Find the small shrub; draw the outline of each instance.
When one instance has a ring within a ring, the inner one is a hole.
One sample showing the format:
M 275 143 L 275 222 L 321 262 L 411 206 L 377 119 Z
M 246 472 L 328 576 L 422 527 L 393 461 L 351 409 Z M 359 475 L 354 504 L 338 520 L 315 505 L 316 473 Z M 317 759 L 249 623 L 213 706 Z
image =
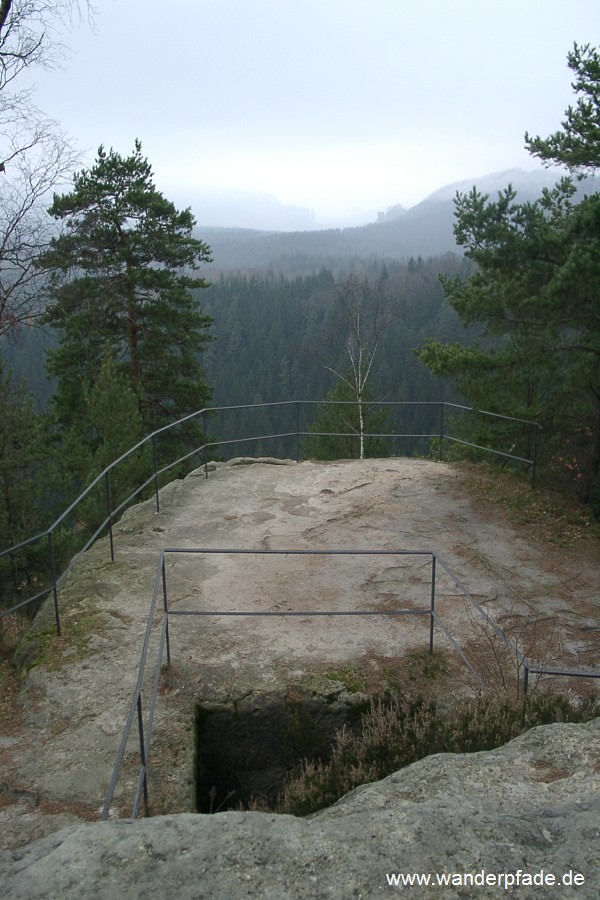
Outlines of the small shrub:
M 330 806 L 345 794 L 362 784 L 378 780 L 411 763 L 438 752 L 473 752 L 494 749 L 534 726 L 556 722 L 586 722 L 600 714 L 600 703 L 596 697 L 575 706 L 562 696 L 540 694 L 520 703 L 498 700 L 480 696 L 447 713 L 440 712 L 432 702 L 399 696 L 390 701 L 375 700 L 363 719 L 361 734 L 356 738 L 344 729 L 337 734 L 329 762 L 306 761 L 289 779 L 275 806 L 278 812 L 304 816 Z

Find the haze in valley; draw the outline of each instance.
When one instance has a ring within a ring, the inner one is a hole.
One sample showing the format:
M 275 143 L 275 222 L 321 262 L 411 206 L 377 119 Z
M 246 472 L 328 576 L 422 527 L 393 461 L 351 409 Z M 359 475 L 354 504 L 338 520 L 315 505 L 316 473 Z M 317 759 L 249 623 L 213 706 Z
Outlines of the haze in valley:
M 420 3 L 389 0 L 305 0 L 300 5 L 273 0 L 222 0 L 213 4 L 176 0 L 166 6 L 157 0 L 99 0 L 91 28 L 84 15 L 63 37 L 72 52 L 62 69 L 37 73 L 37 103 L 75 137 L 90 164 L 100 143 L 128 155 L 137 136 L 154 168 L 158 187 L 181 207 L 191 205 L 200 224 L 297 230 L 366 223 L 396 203 L 410 208 L 443 185 L 504 169 L 537 167 L 523 146 L 524 131 L 545 136 L 558 128 L 572 95 L 566 57 L 574 42 L 598 44 L 599 20 L 596 0 L 454 0 L 424 0 Z

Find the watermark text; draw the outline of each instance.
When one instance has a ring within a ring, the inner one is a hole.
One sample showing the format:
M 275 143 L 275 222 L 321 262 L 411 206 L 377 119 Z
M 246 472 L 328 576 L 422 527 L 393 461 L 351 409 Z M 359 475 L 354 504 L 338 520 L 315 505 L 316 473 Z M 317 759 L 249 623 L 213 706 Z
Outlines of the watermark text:
M 525 886 L 538 887 L 565 886 L 579 887 L 585 884 L 585 878 L 583 874 L 571 870 L 558 874 L 542 869 L 535 871 L 516 870 L 515 872 L 494 872 L 483 869 L 475 872 L 411 873 L 385 873 L 388 886 L 395 887 L 430 886 L 428 887 L 496 886 L 505 891 L 517 887 Z

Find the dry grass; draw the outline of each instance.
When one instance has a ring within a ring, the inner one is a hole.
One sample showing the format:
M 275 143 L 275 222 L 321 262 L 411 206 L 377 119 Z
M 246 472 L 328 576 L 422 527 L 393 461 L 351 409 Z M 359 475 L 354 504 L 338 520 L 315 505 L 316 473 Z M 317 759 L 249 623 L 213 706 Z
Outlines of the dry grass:
M 600 553 L 600 524 L 585 505 L 569 494 L 541 486 L 532 491 L 529 477 L 485 463 L 460 462 L 454 464 L 464 475 L 464 485 L 473 498 L 492 507 L 500 507 L 506 514 L 513 525 L 527 527 L 528 539 L 567 549 L 574 546 L 583 540 L 596 542 Z
M 0 732 L 7 735 L 14 726 L 15 722 L 15 702 L 20 686 L 20 678 L 15 668 L 8 659 L 0 656 Z
M 432 655 L 426 646 L 419 649 L 410 650 L 398 657 L 383 656 L 370 647 L 360 659 L 343 667 L 323 672 L 324 676 L 334 682 L 343 684 L 350 693 L 363 693 L 371 696 L 413 693 L 417 685 L 429 699 L 439 700 L 465 685 L 462 675 L 462 663 L 456 655 L 446 650 L 436 649 Z

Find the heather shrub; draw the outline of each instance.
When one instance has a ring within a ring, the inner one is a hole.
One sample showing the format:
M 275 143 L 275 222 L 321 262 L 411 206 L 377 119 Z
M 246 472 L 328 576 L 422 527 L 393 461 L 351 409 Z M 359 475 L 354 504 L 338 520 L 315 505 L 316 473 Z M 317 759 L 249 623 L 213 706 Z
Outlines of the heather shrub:
M 356 737 L 344 729 L 337 733 L 329 761 L 305 761 L 290 776 L 277 802 L 277 812 L 304 816 L 330 806 L 345 794 L 360 785 L 378 780 L 417 760 L 439 752 L 465 753 L 494 749 L 534 726 L 556 722 L 584 722 L 600 715 L 600 704 L 597 698 L 582 701 L 576 705 L 563 696 L 550 694 L 539 694 L 520 702 L 500 701 L 482 695 L 459 704 L 450 711 L 440 711 L 434 703 L 418 698 L 396 697 L 390 700 L 374 700 L 364 717 L 360 733 Z

